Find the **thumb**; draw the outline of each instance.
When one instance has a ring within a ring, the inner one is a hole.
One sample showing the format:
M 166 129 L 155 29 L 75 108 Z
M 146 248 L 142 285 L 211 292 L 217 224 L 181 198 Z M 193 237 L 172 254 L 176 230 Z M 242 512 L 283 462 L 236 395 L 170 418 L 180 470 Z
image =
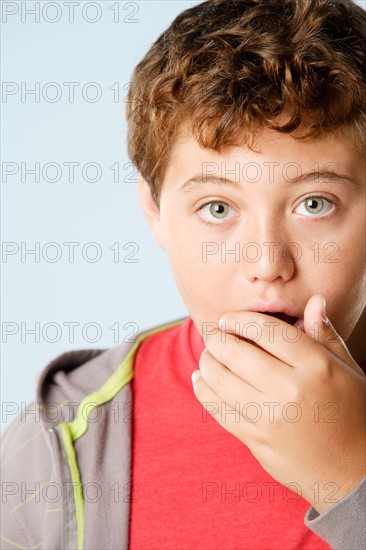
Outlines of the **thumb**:
M 326 312 L 326 303 L 324 297 L 320 295 L 313 295 L 309 300 L 305 308 L 304 315 L 304 329 L 307 334 L 326 348 L 334 355 L 339 358 L 345 363 L 353 368 L 357 372 L 364 375 L 363 371 L 355 361 L 349 351 L 343 339 L 337 332 L 330 320 L 328 318 Z

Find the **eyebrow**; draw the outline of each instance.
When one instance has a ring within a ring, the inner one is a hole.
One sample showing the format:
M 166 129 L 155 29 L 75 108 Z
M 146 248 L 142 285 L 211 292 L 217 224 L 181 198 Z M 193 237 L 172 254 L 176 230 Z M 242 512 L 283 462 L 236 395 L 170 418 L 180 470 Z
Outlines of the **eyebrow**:
M 346 184 L 347 182 L 353 186 L 359 186 L 358 182 L 350 177 L 342 174 L 337 174 L 333 171 L 320 171 L 308 172 L 290 179 L 285 179 L 286 183 L 294 184 L 307 182 L 312 180 L 316 181 L 323 178 L 333 182 Z M 210 175 L 204 175 L 201 173 L 197 173 L 182 184 L 178 189 L 181 190 L 187 190 L 194 189 L 203 185 L 209 184 L 224 185 L 228 185 L 236 188 L 240 187 L 240 182 L 212 174 Z M 248 183 L 256 183 L 256 182 L 248 180 Z

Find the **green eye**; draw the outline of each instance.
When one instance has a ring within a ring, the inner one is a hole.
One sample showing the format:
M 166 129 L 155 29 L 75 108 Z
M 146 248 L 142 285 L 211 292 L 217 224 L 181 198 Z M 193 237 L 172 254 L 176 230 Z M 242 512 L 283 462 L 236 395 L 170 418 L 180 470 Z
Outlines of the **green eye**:
M 324 206 L 324 201 L 319 197 L 308 197 L 305 202 L 305 206 L 308 212 L 317 214 L 321 212 Z
M 219 224 L 227 221 L 234 217 L 236 213 L 233 207 L 229 206 L 226 202 L 220 201 L 211 201 L 199 207 L 199 212 L 200 216 L 205 223 L 215 224 Z
M 219 219 L 225 218 L 227 214 L 229 209 L 228 205 L 222 202 L 211 202 L 209 210 L 211 215 L 216 218 Z
M 297 213 L 308 217 L 319 218 L 325 217 L 334 209 L 335 205 L 332 201 L 325 198 L 317 195 L 315 195 L 306 197 L 298 206 L 297 209 Z

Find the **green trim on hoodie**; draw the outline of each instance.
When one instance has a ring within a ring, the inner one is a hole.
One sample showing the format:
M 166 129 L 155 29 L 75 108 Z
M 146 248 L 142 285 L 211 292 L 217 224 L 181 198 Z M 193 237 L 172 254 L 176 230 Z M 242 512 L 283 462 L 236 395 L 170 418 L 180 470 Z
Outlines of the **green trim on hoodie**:
M 78 550 L 83 550 L 84 518 L 84 503 L 79 471 L 75 452 L 73 442 L 85 434 L 88 428 L 88 418 L 91 411 L 114 398 L 117 393 L 133 379 L 133 368 L 136 351 L 141 343 L 148 337 L 154 334 L 173 327 L 183 323 L 187 319 L 183 319 L 162 325 L 138 336 L 136 341 L 125 358 L 117 369 L 99 389 L 86 396 L 79 405 L 76 417 L 71 423 L 62 423 L 59 425 L 65 450 L 67 455 L 72 481 L 74 485 L 74 494 L 76 515 L 78 546 Z
M 77 530 L 78 550 L 83 550 L 84 519 L 84 502 L 82 492 L 82 488 L 79 471 L 70 428 L 70 424 L 62 423 L 59 425 L 64 446 L 66 452 L 72 480 L 75 505 Z

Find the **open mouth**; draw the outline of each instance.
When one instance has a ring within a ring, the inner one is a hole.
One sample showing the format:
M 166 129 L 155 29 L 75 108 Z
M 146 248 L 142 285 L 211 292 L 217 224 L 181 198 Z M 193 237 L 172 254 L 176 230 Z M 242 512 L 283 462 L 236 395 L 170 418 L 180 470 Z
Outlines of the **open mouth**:
M 289 324 L 293 325 L 297 322 L 299 318 L 290 316 L 282 312 L 260 312 L 274 317 L 275 317 Z

